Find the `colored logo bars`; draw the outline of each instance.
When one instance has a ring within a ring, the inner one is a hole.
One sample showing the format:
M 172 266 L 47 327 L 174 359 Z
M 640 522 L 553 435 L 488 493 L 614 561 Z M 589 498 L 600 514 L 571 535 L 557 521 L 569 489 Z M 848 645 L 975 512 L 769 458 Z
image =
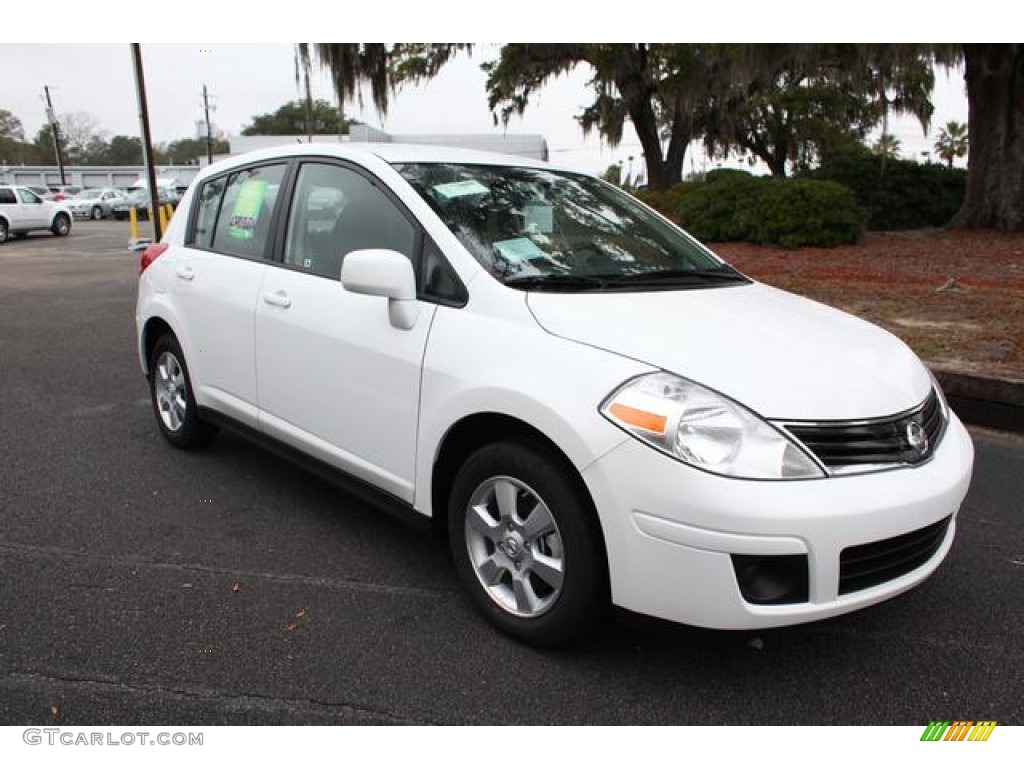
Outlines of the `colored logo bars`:
M 920 741 L 987 741 L 997 724 L 997 721 L 931 721 L 921 737 Z

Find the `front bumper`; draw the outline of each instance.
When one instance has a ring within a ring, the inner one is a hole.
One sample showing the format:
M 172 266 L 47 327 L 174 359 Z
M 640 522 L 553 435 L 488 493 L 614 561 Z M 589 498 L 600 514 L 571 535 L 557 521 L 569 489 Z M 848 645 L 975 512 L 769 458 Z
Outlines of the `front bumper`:
M 624 608 L 682 623 L 722 629 L 746 629 L 787 625 L 831 617 L 885 600 L 918 585 L 937 568 L 950 549 L 955 531 L 955 516 L 968 490 L 973 464 L 973 446 L 961 422 L 952 413 L 945 434 L 931 460 L 920 466 L 852 476 L 796 481 L 755 481 L 726 478 L 693 469 L 630 438 L 582 472 L 600 515 L 607 547 L 613 601 Z M 921 529 L 950 517 L 944 538 L 928 560 L 911 571 L 883 583 L 840 595 L 840 556 L 844 548 L 881 541 Z M 731 555 L 807 555 L 808 599 L 781 605 L 763 605 L 746 602 L 741 593 Z

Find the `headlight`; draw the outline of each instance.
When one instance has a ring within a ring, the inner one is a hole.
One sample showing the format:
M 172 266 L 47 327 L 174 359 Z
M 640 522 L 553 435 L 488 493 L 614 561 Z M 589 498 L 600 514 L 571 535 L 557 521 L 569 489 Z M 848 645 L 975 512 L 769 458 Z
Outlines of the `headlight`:
M 608 419 L 635 437 L 689 465 L 718 474 L 750 479 L 792 479 L 825 477 L 821 468 L 796 445 L 764 420 L 740 405 L 700 385 L 669 373 L 655 373 L 630 380 L 610 395 L 601 406 L 600 411 Z

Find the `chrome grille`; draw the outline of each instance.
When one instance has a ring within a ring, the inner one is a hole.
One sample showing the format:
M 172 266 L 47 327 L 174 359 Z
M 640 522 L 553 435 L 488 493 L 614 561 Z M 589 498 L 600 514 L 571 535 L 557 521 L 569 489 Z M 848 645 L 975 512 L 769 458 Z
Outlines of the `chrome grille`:
M 787 423 L 783 426 L 829 469 L 839 471 L 898 464 L 915 465 L 929 459 L 941 439 L 945 423 L 938 394 L 933 390 L 921 406 L 904 413 L 879 419 L 852 422 Z

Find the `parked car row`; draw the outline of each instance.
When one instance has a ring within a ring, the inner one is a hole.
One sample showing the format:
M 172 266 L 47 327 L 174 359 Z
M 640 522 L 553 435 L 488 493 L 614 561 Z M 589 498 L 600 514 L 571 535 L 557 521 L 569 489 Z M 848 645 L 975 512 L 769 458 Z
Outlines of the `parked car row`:
M 118 220 L 127 220 L 133 207 L 139 220 L 147 220 L 149 216 L 148 209 L 152 205 L 147 188 L 138 186 L 125 188 L 109 187 L 82 188 L 77 186 L 49 187 L 35 185 L 25 185 L 20 187 L 32 193 L 36 198 L 47 203 L 66 202 L 70 215 L 74 218 L 97 220 L 113 217 Z M 170 185 L 158 184 L 158 202 L 161 207 L 169 204 L 175 209 L 184 190 Z M 11 226 L 8 230 L 8 234 L 18 232 Z
M 147 221 L 149 208 L 151 204 L 150 194 L 148 188 L 138 188 L 133 190 L 125 197 L 115 202 L 112 208 L 112 214 L 115 220 L 124 220 L 129 218 L 131 209 L 135 208 L 137 219 Z M 162 207 L 168 204 L 175 208 L 182 197 L 174 187 L 157 186 L 158 204 Z

